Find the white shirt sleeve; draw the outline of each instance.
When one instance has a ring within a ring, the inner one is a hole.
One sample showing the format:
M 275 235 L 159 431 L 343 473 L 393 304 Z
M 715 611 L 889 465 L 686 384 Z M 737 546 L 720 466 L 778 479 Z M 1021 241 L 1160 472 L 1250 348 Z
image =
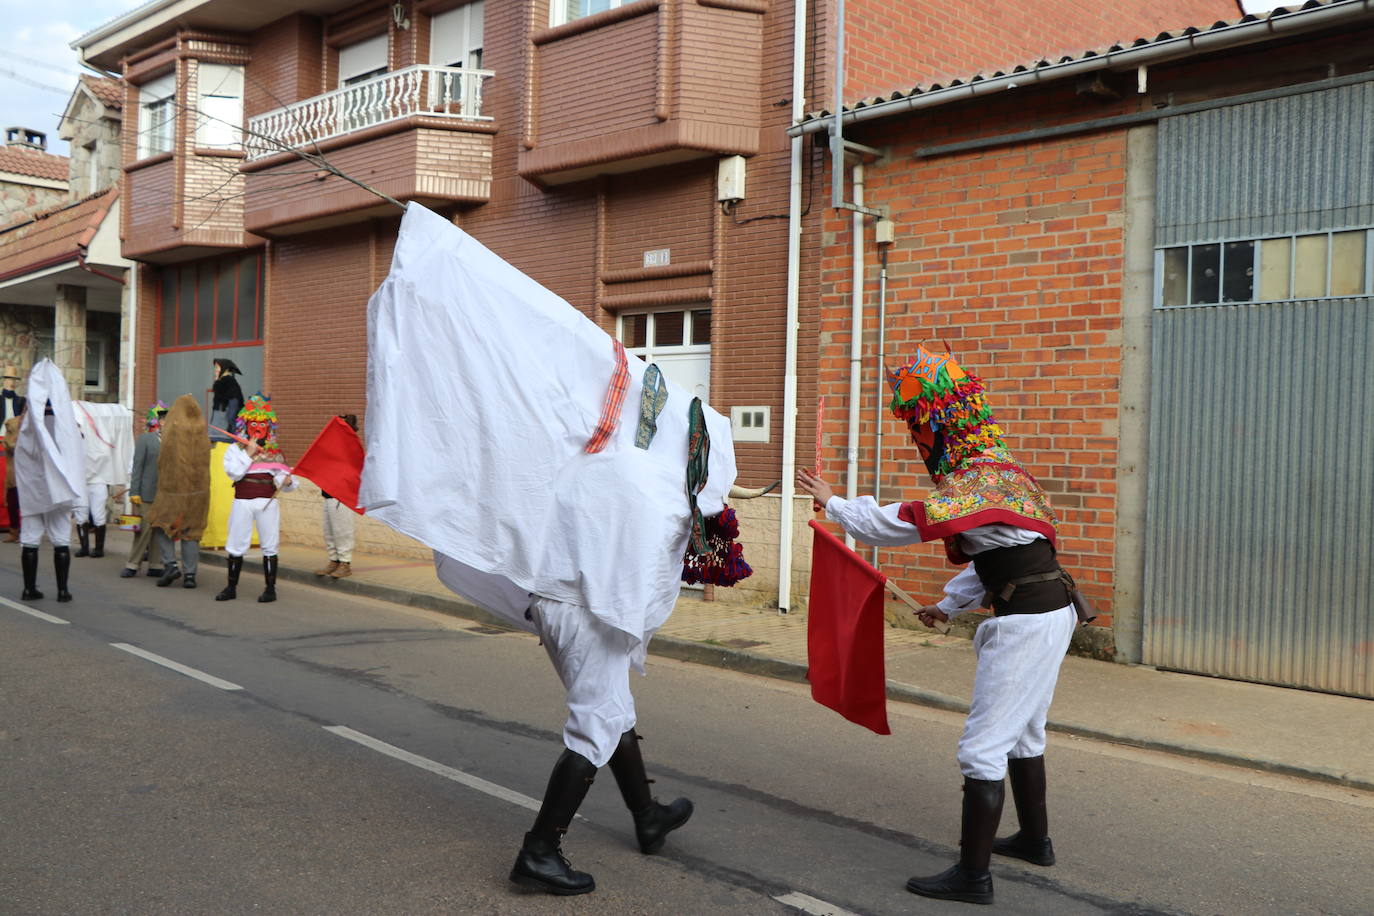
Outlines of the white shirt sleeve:
M 842 526 L 847 533 L 867 544 L 878 546 L 901 546 L 917 543 L 921 540 L 917 527 L 900 519 L 898 515 L 902 503 L 894 503 L 879 507 L 872 496 L 866 495 L 853 500 L 833 495 L 824 507 L 827 517 Z
M 297 488 L 298 483 L 294 477 L 287 472 L 278 470 L 274 472 L 273 476 L 275 485 L 280 492 L 289 492 L 293 491 Z M 289 482 L 283 483 L 289 479 Z
M 945 596 L 937 603 L 937 607 L 949 617 L 980 607 L 985 597 L 985 589 L 972 563 L 969 563 L 947 582 L 944 588 Z
M 232 445 L 225 452 L 223 463 L 225 473 L 234 481 L 240 480 L 247 472 L 251 464 L 251 460 L 244 449 L 237 445 Z

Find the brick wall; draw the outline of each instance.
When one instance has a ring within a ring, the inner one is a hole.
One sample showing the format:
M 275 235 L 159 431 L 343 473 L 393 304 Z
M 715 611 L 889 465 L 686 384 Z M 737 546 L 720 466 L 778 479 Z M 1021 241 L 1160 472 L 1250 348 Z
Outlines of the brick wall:
M 1038 0 L 1034 2 L 992 3 L 987 0 L 956 0 L 940 3 L 893 3 L 888 0 L 852 0 L 846 4 L 846 102 L 952 78 L 966 78 L 982 70 L 1010 69 L 1014 65 L 1045 59 L 1052 60 L 1139 37 L 1154 38 L 1159 32 L 1238 18 L 1240 13 L 1234 0 L 1129 0 L 1112 4 L 1086 0 Z
M 1071 87 L 1028 100 L 993 103 L 870 128 L 861 142 L 889 145 L 890 157 L 867 170 L 866 204 L 891 207 L 898 237 L 889 254 L 886 347 L 889 363 L 898 364 L 919 344 L 948 342 L 963 366 L 988 382 L 988 399 L 1010 448 L 1048 491 L 1058 515 L 1063 559 L 1102 611 L 1099 625 L 1111 623 L 1111 572 L 1114 556 L 1125 162 L 1125 133 L 1098 133 L 914 161 L 911 148 L 931 142 L 933 132 L 947 139 L 1056 121 L 1076 104 Z M 847 215 L 826 221 L 819 372 L 827 409 L 824 449 L 829 476 L 844 493 L 852 235 Z M 877 259 L 869 232 L 861 437 L 858 492 L 873 492 L 873 470 Z M 881 484 L 884 501 L 920 498 L 930 485 L 903 424 L 884 414 Z M 938 544 L 879 551 L 879 565 L 916 596 L 936 596 L 951 572 Z

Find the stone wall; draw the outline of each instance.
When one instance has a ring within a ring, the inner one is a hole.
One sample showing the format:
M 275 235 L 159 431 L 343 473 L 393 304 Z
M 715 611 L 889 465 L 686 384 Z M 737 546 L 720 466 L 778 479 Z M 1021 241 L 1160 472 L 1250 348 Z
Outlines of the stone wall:
M 52 310 L 33 306 L 0 304 L 0 368 L 11 365 L 17 366 L 21 376 L 26 376 L 33 363 L 38 333 L 52 333 Z M 22 395 L 25 386 L 22 382 L 17 388 Z

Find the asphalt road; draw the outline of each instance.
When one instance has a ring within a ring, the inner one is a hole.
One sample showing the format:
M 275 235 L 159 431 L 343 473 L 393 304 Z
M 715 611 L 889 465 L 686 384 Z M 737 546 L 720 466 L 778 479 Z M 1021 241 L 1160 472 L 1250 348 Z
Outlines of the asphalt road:
M 698 812 L 657 857 L 640 856 L 612 778 L 603 770 L 564 846 L 574 864 L 597 877 L 598 891 L 584 898 L 555 898 L 515 890 L 505 878 L 560 744 L 561 689 L 535 639 L 436 614 L 284 583 L 277 604 L 257 605 L 258 567 L 250 561 L 236 602 L 214 603 L 224 571 L 203 568 L 199 590 L 157 589 L 149 578 L 118 579 L 118 559 L 73 561 L 72 604 L 54 602 L 47 549 L 40 576 L 49 598 L 21 605 L 17 545 L 0 547 L 0 914 L 157 913 L 956 913 L 971 907 L 914 898 L 902 888 L 907 876 L 940 871 L 956 855 L 960 779 L 952 759 L 960 716 L 901 704 L 890 706 L 893 736 L 875 737 L 811 702 L 802 686 L 651 657 L 648 678 L 635 680 L 645 755 L 660 797 L 693 797 Z M 998 908 L 1011 913 L 1374 913 L 1374 795 L 1054 735 L 1048 754 L 1051 822 L 1060 865 L 1046 870 L 994 859 Z M 147 653 L 192 669 L 189 675 L 148 658 Z M 1009 798 L 1003 832 L 1015 828 Z

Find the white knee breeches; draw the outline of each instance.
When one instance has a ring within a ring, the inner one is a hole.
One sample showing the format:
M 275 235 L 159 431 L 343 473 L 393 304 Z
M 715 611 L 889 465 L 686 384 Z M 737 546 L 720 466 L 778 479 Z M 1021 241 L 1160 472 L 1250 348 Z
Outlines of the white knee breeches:
M 227 554 L 242 557 L 250 549 L 253 529 L 255 524 L 263 557 L 275 556 L 278 552 L 280 524 L 280 503 L 276 500 L 266 496 L 252 499 L 234 499 L 230 512 L 225 547 Z
M 39 547 L 45 534 L 53 547 L 65 547 L 70 545 L 71 533 L 71 510 L 56 509 L 45 513 L 23 513 L 21 517 L 20 532 L 21 547 Z
M 988 619 L 978 627 L 974 640 L 977 663 L 973 699 L 958 750 L 958 760 L 963 776 L 986 780 L 1000 780 L 1005 776 L 1008 757 L 1025 758 L 1044 754 L 1046 718 L 1058 676 L 1077 619 L 1072 605 L 1046 613 L 1010 615 Z
M 633 641 L 630 636 L 605 624 L 583 607 L 536 597 L 531 608 L 533 619 L 546 650 L 567 692 L 566 700 L 569 711 L 563 734 L 565 746 L 600 767 L 608 763 L 623 733 L 634 727 L 636 720 L 634 702 L 629 683 Z

